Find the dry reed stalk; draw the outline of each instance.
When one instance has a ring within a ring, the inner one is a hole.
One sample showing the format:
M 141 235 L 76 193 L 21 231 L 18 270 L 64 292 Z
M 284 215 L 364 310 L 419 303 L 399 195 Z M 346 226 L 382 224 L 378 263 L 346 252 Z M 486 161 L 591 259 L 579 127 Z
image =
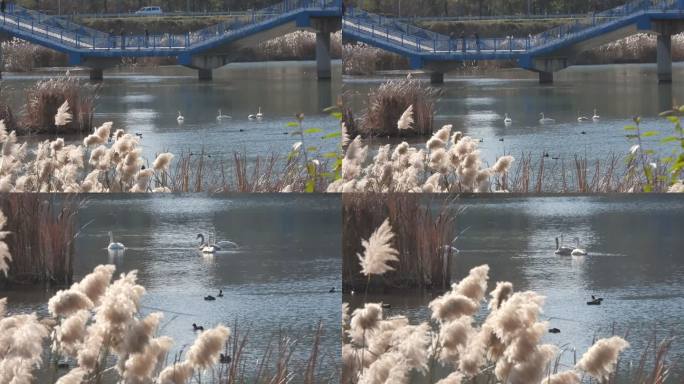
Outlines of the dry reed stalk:
M 18 133 L 25 134 L 29 133 L 70 134 L 87 134 L 93 131 L 93 119 L 99 86 L 95 85 L 84 84 L 76 78 L 67 76 L 40 81 L 27 90 L 26 96 L 25 113 L 20 124 Z M 69 123 L 59 127 L 55 125 L 55 116 L 58 109 L 65 101 L 68 101 L 69 109 L 73 116 L 73 120 Z
M 2 200 L 0 205 L 8 217 L 7 230 L 11 232 L 7 242 L 13 257 L 9 273 L 9 281 L 17 283 L 41 283 L 63 285 L 71 284 L 73 275 L 74 237 L 76 233 L 76 213 L 81 203 L 75 198 L 67 197 L 58 201 L 53 197 L 41 194 L 8 194 Z
M 395 270 L 386 273 L 380 278 L 371 279 L 371 286 L 445 288 L 450 284 L 450 264 L 452 249 L 448 246 L 455 235 L 455 226 L 456 212 L 448 207 L 448 202 L 443 203 L 443 207 L 438 213 L 434 213 L 429 204 L 425 204 L 419 194 L 382 194 L 365 193 L 363 194 L 343 194 L 343 273 L 345 289 L 361 291 L 366 288 L 367 280 L 361 276 L 357 254 L 362 254 L 361 239 L 368 239 L 369 235 L 388 217 L 393 230 L 396 235 L 394 242 L 395 247 L 403 256 L 398 263 L 391 263 Z
M 370 92 L 366 103 L 368 108 L 360 119 L 359 132 L 362 136 L 379 136 L 383 137 L 392 136 L 425 136 L 433 133 L 433 118 L 435 110 L 435 101 L 438 91 L 409 76 L 401 80 L 389 80 Z M 413 117 L 414 123 L 411 129 L 399 131 L 397 122 L 409 106 L 413 106 Z

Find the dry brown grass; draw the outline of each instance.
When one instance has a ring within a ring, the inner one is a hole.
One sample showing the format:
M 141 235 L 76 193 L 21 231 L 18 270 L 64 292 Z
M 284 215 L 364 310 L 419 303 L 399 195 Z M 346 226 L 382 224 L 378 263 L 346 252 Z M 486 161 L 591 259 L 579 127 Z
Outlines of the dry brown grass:
M 223 384 L 238 384 L 255 383 L 283 384 L 293 382 L 305 384 L 326 383 L 333 383 L 334 378 L 339 373 L 319 370 L 318 368 L 323 358 L 332 358 L 320 355 L 321 341 L 324 331 L 321 321 L 316 327 L 312 339 L 308 357 L 306 361 L 294 363 L 293 356 L 299 347 L 298 337 L 287 334 L 284 330 L 279 330 L 271 337 L 256 366 L 252 372 L 247 367 L 247 360 L 249 354 L 253 357 L 254 351 L 248 351 L 250 336 L 249 331 L 242 332 L 236 321 L 232 328 L 233 332 L 227 343 L 224 354 L 231 357 L 230 363 L 220 365 L 216 373 L 216 382 Z M 338 362 L 331 360 L 331 364 L 337 366 Z
M 234 152 L 230 158 L 213 157 L 203 151 L 195 154 L 182 154 L 175 159 L 167 180 L 159 181 L 157 186 L 168 186 L 172 192 L 191 193 L 205 192 L 214 193 L 270 193 L 281 192 L 287 185 L 291 186 L 293 192 L 304 192 L 309 177 L 306 170 L 297 157 L 290 158 L 275 154 L 250 158 L 245 152 Z M 314 192 L 325 192 L 330 180 L 319 176 L 316 180 Z M 317 175 L 325 173 L 328 166 L 327 162 L 321 162 L 318 168 Z
M 93 128 L 93 119 L 99 86 L 84 83 L 76 78 L 67 76 L 40 81 L 26 91 L 26 98 L 25 113 L 19 125 L 18 134 L 36 133 L 57 134 L 84 134 L 91 133 Z M 55 115 L 59 107 L 67 100 L 73 117 L 71 123 L 59 127 L 55 126 Z
M 364 137 L 373 136 L 385 137 L 410 136 L 426 136 L 432 134 L 436 98 L 438 94 L 437 90 L 426 85 L 422 81 L 409 77 L 399 80 L 389 80 L 378 87 L 369 92 L 366 103 L 367 109 L 358 122 L 358 133 Z M 413 108 L 413 115 L 414 123 L 411 129 L 400 131 L 397 126 L 397 121 L 411 104 Z
M 54 196 L 42 194 L 5 194 L 0 201 L 0 209 L 8 216 L 7 231 L 11 232 L 7 239 L 7 243 L 14 260 L 10 263 L 8 281 L 12 283 L 29 283 L 36 284 L 41 283 L 61 285 L 71 284 L 73 273 L 74 237 L 76 233 L 76 214 L 80 205 L 79 201 L 75 198 L 65 197 L 57 201 Z
M 446 288 L 450 283 L 450 268 L 452 249 L 444 246 L 450 244 L 455 235 L 456 210 L 448 207 L 448 199 L 440 201 L 441 209 L 435 214 L 427 198 L 417 194 L 364 194 L 343 194 L 343 234 L 342 238 L 343 260 L 343 278 L 345 290 L 363 291 L 366 287 L 367 280 L 363 278 L 357 254 L 362 253 L 361 239 L 367 239 L 388 217 L 395 236 L 394 246 L 402 256 L 399 262 L 390 264 L 396 269 L 381 276 L 371 279 L 371 289 L 379 287 L 388 288 Z
M 522 153 L 516 160 L 513 171 L 508 177 L 508 182 L 505 189 L 514 193 L 628 193 L 644 191 L 647 181 L 639 171 L 637 162 L 633 160 L 625 163 L 625 157 L 617 154 L 608 154 L 603 159 L 589 160 L 585 157 L 576 154 L 568 165 L 564 159 L 555 160 L 539 155 L 538 159 L 530 153 Z M 653 192 L 667 192 L 669 186 L 662 167 L 659 167 L 655 175 L 655 183 Z

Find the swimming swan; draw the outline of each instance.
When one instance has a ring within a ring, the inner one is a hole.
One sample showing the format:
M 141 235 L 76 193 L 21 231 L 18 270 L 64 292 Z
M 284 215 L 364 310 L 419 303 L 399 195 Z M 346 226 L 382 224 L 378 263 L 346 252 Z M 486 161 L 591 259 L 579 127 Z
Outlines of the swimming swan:
M 574 256 L 585 256 L 588 254 L 586 250 L 581 248 L 580 247 L 579 242 L 579 238 L 574 238 L 576 247 L 572 250 L 571 255 Z
M 118 251 L 123 250 L 126 248 L 125 247 L 122 243 L 114 241 L 113 234 L 110 230 L 108 233 L 109 234 L 110 242 L 107 248 L 108 250 L 113 251 Z
M 239 246 L 235 243 L 230 241 L 221 241 L 217 243 L 206 243 L 204 235 L 200 233 L 197 235 L 197 239 L 201 239 L 200 240 L 199 250 L 203 253 L 208 254 L 212 254 L 224 250 L 236 249 Z
M 178 113 L 177 122 L 181 123 L 184 122 L 184 117 L 179 110 Z
M 591 120 L 586 116 L 581 115 L 579 111 L 578 114 L 577 121 L 580 122 L 587 122 Z
M 597 109 L 594 109 L 594 114 L 592 118 L 593 121 L 598 121 L 600 120 L 600 116 L 598 114 Z
M 571 255 L 571 254 L 574 249 L 575 248 L 564 246 L 562 245 L 563 239 L 563 235 L 561 235 L 561 238 L 560 243 L 558 238 L 556 237 L 555 239 L 556 243 L 556 247 L 555 254 L 565 256 Z
M 512 123 L 512 119 L 510 118 L 508 113 L 506 113 L 505 116 L 504 121 L 505 125 L 511 125 Z
M 540 113 L 540 117 L 541 117 L 539 121 L 541 124 L 554 123 L 555 123 L 555 119 L 545 117 L 544 113 Z
M 223 115 L 221 109 L 219 109 L 218 112 L 218 114 L 216 118 L 217 121 L 220 121 L 228 119 L 232 119 L 232 117 L 228 115 Z

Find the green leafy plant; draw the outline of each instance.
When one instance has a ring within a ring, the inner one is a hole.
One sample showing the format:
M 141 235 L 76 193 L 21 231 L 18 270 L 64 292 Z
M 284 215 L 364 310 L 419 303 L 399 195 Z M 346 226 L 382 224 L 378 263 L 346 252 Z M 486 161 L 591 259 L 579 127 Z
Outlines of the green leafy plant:
M 642 131 L 641 126 L 641 118 L 637 116 L 633 118 L 634 124 L 629 125 L 624 128 L 627 133 L 626 137 L 634 143 L 625 159 L 631 174 L 637 176 L 643 176 L 643 192 L 657 192 L 664 191 L 681 180 L 684 169 L 684 131 L 681 118 L 684 114 L 684 106 L 680 106 L 661 113 L 660 116 L 668 119 L 673 125 L 673 134 L 660 139 L 660 144 L 665 144 L 679 142 L 678 146 L 673 149 L 670 156 L 659 158 L 655 150 L 644 147 L 644 139 L 661 135 L 660 131 L 654 130 Z

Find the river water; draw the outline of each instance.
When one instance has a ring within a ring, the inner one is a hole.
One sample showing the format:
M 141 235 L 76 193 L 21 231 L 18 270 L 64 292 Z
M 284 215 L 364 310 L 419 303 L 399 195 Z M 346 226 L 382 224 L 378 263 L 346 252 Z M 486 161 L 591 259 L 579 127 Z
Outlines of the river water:
M 448 75 L 443 85 L 437 87 L 441 92 L 436 105 L 435 127 L 439 128 L 445 124 L 453 124 L 454 129 L 484 141 L 479 144 L 484 159 L 491 165 L 497 157 L 508 154 L 518 157 L 522 153 L 531 153 L 536 161 L 546 151 L 549 155 L 546 166 L 551 167 L 562 161 L 570 167 L 576 155 L 593 160 L 605 160 L 611 153 L 625 155 L 633 144 L 626 137 L 624 127 L 633 124 L 632 117 L 638 115 L 642 117 L 642 130 L 660 130 L 660 135 L 646 140 L 647 146 L 667 156 L 674 144 L 660 144 L 659 139 L 674 133 L 673 125 L 658 114 L 684 101 L 684 89 L 677 80 L 684 77 L 684 63 L 674 64 L 673 84 L 658 85 L 654 64 L 583 66 L 571 67 L 555 74 L 555 83 L 551 85 L 539 85 L 537 74 L 518 69 L 504 70 L 470 76 Z M 367 92 L 387 79 L 380 77 L 358 77 L 347 76 L 343 79 L 345 91 L 352 93 L 352 104 L 358 117 L 366 107 L 365 103 Z M 583 123 L 577 121 L 578 112 L 591 119 L 596 108 L 600 121 Z M 551 124 L 539 124 L 540 112 L 557 121 Z M 514 122 L 507 128 L 503 120 L 507 112 Z M 374 144 L 386 144 L 384 140 L 376 137 Z M 414 139 L 410 142 L 424 144 L 425 140 Z M 389 77 L 400 78 L 395 72 Z
M 341 85 L 341 64 L 337 60 L 333 65 L 333 79 L 329 81 L 317 81 L 315 62 L 276 62 L 231 64 L 215 71 L 213 82 L 198 82 L 196 71 L 182 67 L 126 68 L 105 71 L 95 116 L 96 125 L 111 120 L 116 128 L 123 128 L 128 132 L 142 134 L 142 145 L 145 157 L 152 158 L 157 153 L 168 151 L 176 154 L 203 151 L 215 157 L 232 158 L 233 152 L 244 152 L 251 157 L 275 154 L 287 156 L 293 144 L 301 139 L 289 134 L 297 129 L 288 126 L 297 113 L 304 112 L 304 128 L 321 128 L 324 132 L 307 135 L 307 146 L 319 146 L 322 152 L 336 151 L 340 138 L 321 140 L 325 134 L 339 131 L 339 122 L 323 110 L 336 104 Z M 25 101 L 25 89 L 39 80 L 63 74 L 63 69 L 41 72 L 33 72 L 29 74 L 3 73 L 3 96 L 9 100 L 15 111 L 19 111 Z M 265 117 L 261 120 L 249 120 L 248 115 L 257 113 L 260 106 Z M 233 119 L 217 121 L 218 109 Z M 176 121 L 179 110 L 185 118 L 182 125 Z M 74 75 L 81 76 L 87 81 L 87 72 L 74 71 Z M 68 137 L 66 142 L 80 142 L 78 137 Z
M 296 368 L 306 364 L 317 322 L 322 322 L 324 333 L 320 346 L 321 370 L 334 376 L 340 360 L 340 293 L 329 293 L 331 286 L 340 292 L 341 282 L 341 215 L 339 197 L 323 195 L 245 195 L 222 198 L 170 196 L 162 198 L 119 196 L 90 196 L 78 214 L 78 223 L 84 228 L 76 240 L 74 268 L 76 281 L 100 264 L 111 263 L 117 266 L 117 273 L 138 270 L 139 282 L 148 290 L 142 301 L 142 314 L 161 311 L 165 314 L 160 334 L 170 336 L 175 340 L 173 352 L 186 350 L 196 337 L 192 328 L 193 322 L 208 327 L 221 323 L 231 327 L 237 319 L 241 334 L 250 331 L 247 347 L 248 373 L 255 371 L 257 359 L 261 360 L 268 345 L 280 328 L 299 341 L 293 359 Z M 53 292 L 43 290 L 22 288 L 0 293 L 9 298 L 9 312 L 37 311 L 44 316 L 47 311 L 47 301 Z M 239 245 L 238 250 L 207 257 L 198 252 L 197 233 L 209 234 L 217 240 L 231 240 Z M 111 229 L 116 240 L 128 247 L 124 255 L 109 255 L 106 249 Z M 220 288 L 225 296 L 214 301 L 202 300 L 205 295 L 216 296 Z
M 659 340 L 670 335 L 677 337 L 671 352 L 671 361 L 675 363 L 670 383 L 680 383 L 684 377 L 684 333 L 681 328 L 684 317 L 684 236 L 684 200 L 676 196 L 613 196 L 591 197 L 549 197 L 471 198 L 460 200 L 453 207 L 465 209 L 456 222 L 459 231 L 467 229 L 455 243 L 460 252 L 455 256 L 451 281 L 459 281 L 475 266 L 486 264 L 490 266 L 489 291 L 500 281 L 511 281 L 516 291 L 533 290 L 547 297 L 542 319 L 562 331 L 558 334 L 547 334 L 542 341 L 566 347 L 569 351 L 562 356 L 564 366 L 573 365 L 573 347 L 577 352 L 578 360 L 595 338 L 626 334 L 631 346 L 623 355 L 621 367 L 636 366 L 647 343 L 656 335 Z M 417 322 L 430 320 L 427 304 L 436 294 L 428 292 L 405 291 L 394 294 L 369 295 L 368 302 L 382 302 L 392 305 L 386 315 L 405 315 Z M 554 254 L 555 246 L 554 239 L 563 234 L 567 246 L 577 236 L 590 255 L 583 257 L 558 256 Z M 344 296 L 354 306 L 362 305 L 363 295 Z M 605 299 L 601 306 L 587 306 L 592 294 Z M 441 208 L 441 203 L 432 204 Z

